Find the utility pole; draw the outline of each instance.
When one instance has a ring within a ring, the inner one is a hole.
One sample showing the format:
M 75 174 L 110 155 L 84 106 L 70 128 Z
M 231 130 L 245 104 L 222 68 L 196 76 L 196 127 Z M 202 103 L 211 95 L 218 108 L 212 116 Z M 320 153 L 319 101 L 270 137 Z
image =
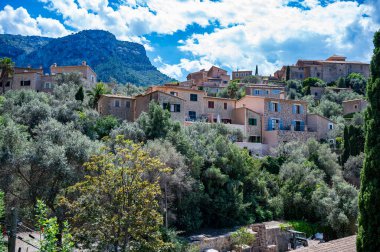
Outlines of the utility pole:
M 11 210 L 11 214 L 10 229 L 8 236 L 8 252 L 16 252 L 16 245 L 17 227 L 17 210 L 14 206 Z

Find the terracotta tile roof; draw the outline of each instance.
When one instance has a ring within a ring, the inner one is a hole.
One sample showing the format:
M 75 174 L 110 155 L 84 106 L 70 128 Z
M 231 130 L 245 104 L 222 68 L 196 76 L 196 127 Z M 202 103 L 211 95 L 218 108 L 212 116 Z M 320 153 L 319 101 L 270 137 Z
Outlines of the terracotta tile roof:
M 356 252 L 356 235 L 352 236 L 330 241 L 325 243 L 320 243 L 303 248 L 294 250 L 294 251 L 299 252 Z

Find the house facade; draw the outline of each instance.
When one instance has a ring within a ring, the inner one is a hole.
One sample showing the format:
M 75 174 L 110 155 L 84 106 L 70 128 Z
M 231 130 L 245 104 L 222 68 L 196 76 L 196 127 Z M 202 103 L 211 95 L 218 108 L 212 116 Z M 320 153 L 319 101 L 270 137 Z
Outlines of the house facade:
M 361 112 L 365 110 L 368 105 L 368 103 L 366 100 L 362 99 L 354 99 L 352 100 L 347 100 L 342 102 L 343 108 L 343 115 L 347 115 L 349 114 Z
M 232 80 L 241 79 L 248 76 L 252 76 L 252 71 L 250 70 L 246 70 L 240 71 L 242 70 L 238 71 L 240 70 L 236 71 L 233 71 L 232 74 Z
M 334 55 L 324 60 L 298 60 L 296 64 L 292 66 L 289 66 L 289 74 L 288 79 L 303 80 L 310 77 L 315 77 L 321 79 L 327 83 L 335 81 L 341 77 L 346 77 L 352 73 L 358 73 L 362 74 L 365 78 L 369 78 L 370 72 L 368 63 L 361 62 L 355 61 L 347 61 L 345 56 Z M 286 71 L 287 66 L 283 66 L 281 70 L 276 71 L 274 75 L 278 78 L 282 80 L 286 80 L 287 76 Z
M 250 84 L 252 85 L 248 85 L 245 87 L 246 93 L 246 95 L 257 96 L 269 97 L 276 98 L 280 98 L 284 99 L 286 95 L 284 86 L 277 85 L 259 84 Z
M 187 79 L 188 82 L 192 82 L 194 86 L 200 88 L 210 94 L 215 94 L 219 92 L 223 88 L 227 87 L 228 83 L 230 80 L 230 75 L 228 75 L 227 71 L 218 67 L 214 66 L 213 66 L 207 71 L 204 69 L 200 70 L 200 71 L 188 74 Z
M 28 67 L 15 67 L 14 72 L 12 77 L 5 81 L 5 91 L 10 90 L 25 89 L 29 89 L 34 90 L 38 92 L 51 92 L 53 88 L 56 83 L 56 76 L 60 74 L 71 73 L 78 73 L 82 76 L 82 80 L 85 86 L 88 87 L 94 86 L 97 81 L 96 73 L 85 63 L 87 62 L 82 62 L 82 65 L 74 66 L 57 66 L 57 64 L 53 64 L 50 68 L 50 73 L 44 73 L 42 67 L 37 69 Z M 0 82 L 0 92 L 2 92 L 2 87 L 3 83 Z
M 122 120 L 130 121 L 134 121 L 135 119 L 136 107 L 136 99 L 132 97 L 123 96 L 115 95 L 110 95 L 106 94 L 108 95 L 102 95 L 99 100 L 98 103 L 98 111 L 100 115 L 113 115 L 118 118 Z

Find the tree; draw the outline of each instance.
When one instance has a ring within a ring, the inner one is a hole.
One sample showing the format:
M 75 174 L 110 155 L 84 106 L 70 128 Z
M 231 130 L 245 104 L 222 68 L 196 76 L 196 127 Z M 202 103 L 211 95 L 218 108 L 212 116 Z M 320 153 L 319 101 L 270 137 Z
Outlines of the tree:
M 362 127 L 360 126 L 349 125 L 349 126 L 346 125 L 344 129 L 344 148 L 342 156 L 342 164 L 343 164 L 348 160 L 350 156 L 356 156 L 360 154 L 360 153 L 364 151 L 364 144 L 365 140 L 364 137 L 364 133 Z
M 74 245 L 71 234 L 69 232 L 69 228 L 68 223 L 66 220 L 63 225 L 63 229 L 61 234 L 59 234 L 59 226 L 56 217 L 49 218 L 47 208 L 43 201 L 38 200 L 36 209 L 37 215 L 37 221 L 39 230 L 41 230 L 42 239 L 39 240 L 40 246 L 39 251 L 44 252 L 74 252 Z M 59 244 L 58 237 L 60 235 L 62 236 L 62 240 Z
M 83 86 L 80 86 L 76 94 L 75 93 L 75 98 L 78 102 L 79 101 L 83 102 L 84 98 L 84 95 Z
M 3 219 L 5 211 L 4 200 L 4 194 L 1 190 L 0 193 L 0 220 Z M 0 234 L 0 252 L 4 252 L 6 251 L 5 244 L 3 236 L 3 234 Z M 6 227 L 2 227 L 2 225 L 0 225 L 0 230 L 4 230 L 2 229 Z
M 365 77 L 362 75 L 358 73 L 350 73 L 352 74 L 348 75 L 345 81 L 347 86 L 353 89 L 356 93 L 364 95 L 366 90 L 367 81 Z
M 148 112 L 143 114 L 138 118 L 137 122 L 142 129 L 145 133 L 147 139 L 152 139 L 164 137 L 168 134 L 169 131 L 178 129 L 179 125 L 171 120 L 171 116 L 169 111 L 163 108 L 158 104 L 155 101 L 150 102 Z
M 256 65 L 255 74 L 255 76 L 258 76 L 258 65 Z
M 95 245 L 97 251 L 104 251 L 111 248 L 115 251 L 159 251 L 168 245 L 162 241 L 159 229 L 162 224 L 162 217 L 158 210 L 158 203 L 157 199 L 161 194 L 158 176 L 148 179 L 146 175 L 156 172 L 169 172 L 170 170 L 163 165 L 159 159 L 150 157 L 140 144 L 135 144 L 118 136 L 116 142 L 112 148 L 105 148 L 101 154 L 94 156 L 84 165 L 87 172 L 84 180 L 68 188 L 66 197 L 61 199 L 61 203 L 68 207 L 73 228 L 72 232 L 78 243 L 87 248 Z
M 286 69 L 286 81 L 289 81 L 290 79 L 290 66 L 287 66 Z
M 364 156 L 363 152 L 356 156 L 350 156 L 346 162 L 345 161 L 344 166 L 343 175 L 344 179 L 353 185 L 358 188 L 360 187 L 360 173 L 363 166 Z
M 14 63 L 10 58 L 6 58 L 6 57 L 4 58 L 0 58 L 0 83 L 2 83 L 2 91 L 3 95 L 5 93 L 5 89 L 6 83 L 9 77 L 13 74 L 14 70 Z
M 326 83 L 322 80 L 318 78 L 314 77 L 311 77 L 304 79 L 302 83 L 303 89 L 302 88 L 304 95 L 309 95 L 310 93 L 310 87 L 325 87 L 326 85 Z
M 107 86 L 103 83 L 99 82 L 101 83 L 97 83 L 95 87 L 94 86 L 92 90 L 87 90 L 87 94 L 90 98 L 90 106 L 93 108 L 97 109 L 98 102 L 101 96 L 101 95 L 109 93 L 108 89 L 107 91 Z
M 357 240 L 357 251 L 362 252 L 378 251 L 380 244 L 380 215 L 379 211 L 380 207 L 380 202 L 379 198 L 380 192 L 380 158 L 379 154 L 380 150 L 380 141 L 379 137 L 380 127 L 380 44 L 380 30 L 374 34 L 374 52 L 371 63 L 371 77 L 368 83 L 367 90 L 367 96 L 369 105 L 365 115 L 365 156 L 363 168 L 361 172 L 361 185 L 359 197 L 359 215 L 358 224 L 359 224 Z

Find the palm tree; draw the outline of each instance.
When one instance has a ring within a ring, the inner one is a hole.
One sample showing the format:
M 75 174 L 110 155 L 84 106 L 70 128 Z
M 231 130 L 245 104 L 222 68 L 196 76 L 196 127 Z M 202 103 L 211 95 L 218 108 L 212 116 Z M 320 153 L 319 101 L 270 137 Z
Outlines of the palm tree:
M 87 90 L 86 93 L 90 98 L 90 106 L 94 107 L 92 108 L 97 108 L 98 102 L 101 96 L 101 95 L 109 93 L 109 92 L 106 85 L 104 83 L 100 82 L 101 83 L 97 83 L 95 87 L 91 90 Z
M 13 74 L 14 70 L 14 63 L 10 58 L 4 57 L 5 58 L 0 58 L 0 81 L 2 84 L 2 92 L 4 95 L 5 91 L 5 88 L 7 79 Z

